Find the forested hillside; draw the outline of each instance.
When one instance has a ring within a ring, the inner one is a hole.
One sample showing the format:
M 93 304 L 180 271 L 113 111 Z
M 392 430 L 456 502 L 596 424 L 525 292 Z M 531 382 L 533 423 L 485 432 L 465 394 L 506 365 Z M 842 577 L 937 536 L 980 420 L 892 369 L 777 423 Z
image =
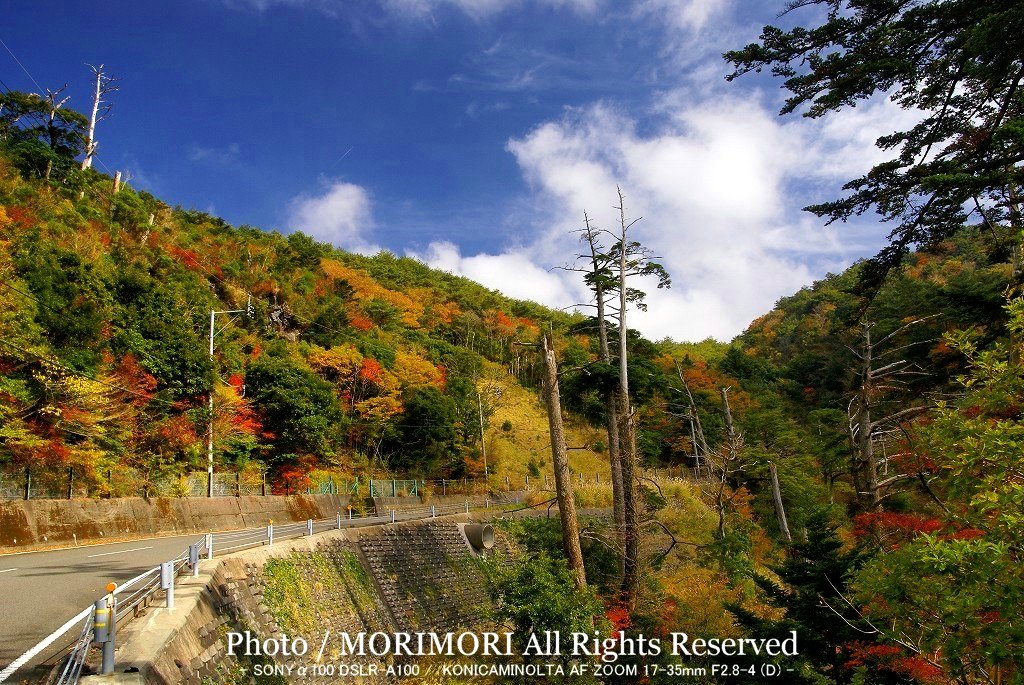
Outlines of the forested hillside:
M 297 232 L 286 236 L 249 227 L 233 227 L 210 215 L 168 206 L 149 195 L 124 186 L 115 191 L 112 179 L 92 171 L 71 171 L 58 182 L 36 181 L 23 143 L 0 161 L 3 294 L 3 452 L 7 465 L 35 465 L 40 471 L 75 466 L 84 482 L 95 481 L 109 468 L 132 467 L 155 481 L 159 475 L 205 469 L 209 392 L 213 391 L 214 445 L 218 470 L 230 471 L 254 464 L 267 467 L 274 482 L 318 468 L 338 467 L 454 478 L 480 475 L 478 385 L 504 367 L 529 388 L 535 381 L 535 354 L 514 341 L 534 342 L 542 321 L 566 328 L 571 318 L 527 302 L 512 301 L 469 281 L 384 253 L 370 259 L 341 252 Z M 216 311 L 214 357 L 209 356 L 210 311 Z M 484 393 L 485 413 L 494 412 L 495 398 Z

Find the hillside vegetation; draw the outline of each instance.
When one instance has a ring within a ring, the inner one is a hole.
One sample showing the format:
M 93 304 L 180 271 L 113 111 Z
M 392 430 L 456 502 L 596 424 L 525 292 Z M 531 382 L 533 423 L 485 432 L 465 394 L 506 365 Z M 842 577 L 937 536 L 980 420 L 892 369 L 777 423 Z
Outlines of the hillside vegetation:
M 652 634 L 674 630 L 771 638 L 797 630 L 804 644 L 792 678 L 805 683 L 1023 682 L 1024 636 L 1018 613 L 1024 599 L 1020 543 L 1024 518 L 1023 304 L 1019 299 L 1018 232 L 1000 225 L 962 227 L 894 265 L 877 291 L 863 289 L 868 262 L 824 279 L 781 301 L 732 342 L 650 342 L 631 331 L 626 339 L 638 472 L 643 575 L 639 591 L 625 604 L 617 592 L 622 566 L 615 532 L 586 521 L 582 538 L 587 574 L 613 627 Z M 0 118 L 0 463 L 7 477 L 65 478 L 69 470 L 88 496 L 162 493 L 183 474 L 205 470 L 210 425 L 217 473 L 267 474 L 271 489 L 283 493 L 306 486 L 318 472 L 434 479 L 489 477 L 494 490 L 551 473 L 547 413 L 539 399 L 541 331 L 551 331 L 557 353 L 570 459 L 575 474 L 608 482 L 606 400 L 620 373 L 602 354 L 593 319 L 507 298 L 478 284 L 385 252 L 369 257 L 346 253 L 297 232 L 281 235 L 168 204 L 75 163 L 75 131 L 48 145 L 45 129 L 22 128 Z M 574 602 L 554 533 L 539 526 L 521 532 L 536 565 L 511 575 L 506 590 L 522 595 L 518 579 L 541 578 L 561 601 Z M 577 493 L 580 504 L 608 506 L 608 495 L 591 483 Z M 654 469 L 672 467 L 684 482 L 649 477 Z

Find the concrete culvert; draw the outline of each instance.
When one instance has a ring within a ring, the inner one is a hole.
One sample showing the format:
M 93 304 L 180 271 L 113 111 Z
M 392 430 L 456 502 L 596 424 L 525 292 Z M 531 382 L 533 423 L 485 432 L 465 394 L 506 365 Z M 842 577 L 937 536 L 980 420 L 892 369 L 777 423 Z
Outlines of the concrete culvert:
M 464 529 L 466 537 L 474 549 L 480 551 L 490 550 L 494 545 L 494 532 L 492 526 L 488 524 L 467 524 Z

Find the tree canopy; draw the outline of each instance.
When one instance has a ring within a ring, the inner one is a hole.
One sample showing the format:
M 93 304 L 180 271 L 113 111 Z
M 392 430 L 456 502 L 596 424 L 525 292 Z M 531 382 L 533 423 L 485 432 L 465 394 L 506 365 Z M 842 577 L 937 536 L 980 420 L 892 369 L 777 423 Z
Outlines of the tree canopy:
M 903 109 L 921 112 L 917 125 L 880 137 L 876 145 L 893 156 L 844 186 L 845 197 L 809 206 L 808 210 L 832 222 L 873 210 L 893 226 L 889 245 L 878 254 L 863 275 L 872 285 L 902 260 L 909 246 L 933 244 L 951 235 L 971 218 L 992 228 L 1006 222 L 1017 231 L 1022 228 L 1018 193 L 1024 172 L 1024 95 L 1020 88 L 1024 73 L 1024 7 L 1014 0 L 803 0 L 790 3 L 786 15 L 823 16 L 814 26 L 789 28 L 765 27 L 758 42 L 724 55 L 735 68 L 729 79 L 767 68 L 781 79 L 790 94 L 780 113 L 800 112 L 815 119 L 877 96 L 886 96 Z

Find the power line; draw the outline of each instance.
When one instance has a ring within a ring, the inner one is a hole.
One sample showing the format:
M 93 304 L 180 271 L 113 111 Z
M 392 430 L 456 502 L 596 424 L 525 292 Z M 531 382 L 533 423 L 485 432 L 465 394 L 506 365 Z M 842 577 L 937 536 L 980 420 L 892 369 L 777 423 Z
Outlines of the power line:
M 39 90 L 41 95 L 45 89 L 41 86 L 8 46 L 1 38 L 0 41 L 0 45 L 2 45 L 25 73 L 29 77 Z
M 177 403 L 157 397 L 153 395 L 140 392 L 112 383 L 94 377 L 71 368 L 63 364 L 1 339 L 0 344 L 4 346 L 35 358 L 38 361 L 58 367 L 67 373 L 77 376 L 150 401 L 157 402 L 171 406 L 176 406 Z
M 16 56 L 4 42 L 0 39 L 0 43 L 7 51 L 29 77 L 40 91 L 39 95 L 42 97 L 42 92 L 46 90 L 36 81 Z M 28 116 L 33 117 L 44 127 L 48 126 L 49 122 L 40 114 L 36 112 L 29 112 Z M 114 176 L 110 169 L 94 150 L 91 156 L 107 171 L 108 175 Z M 14 91 L 7 84 L 0 80 L 0 84 L 8 94 Z

